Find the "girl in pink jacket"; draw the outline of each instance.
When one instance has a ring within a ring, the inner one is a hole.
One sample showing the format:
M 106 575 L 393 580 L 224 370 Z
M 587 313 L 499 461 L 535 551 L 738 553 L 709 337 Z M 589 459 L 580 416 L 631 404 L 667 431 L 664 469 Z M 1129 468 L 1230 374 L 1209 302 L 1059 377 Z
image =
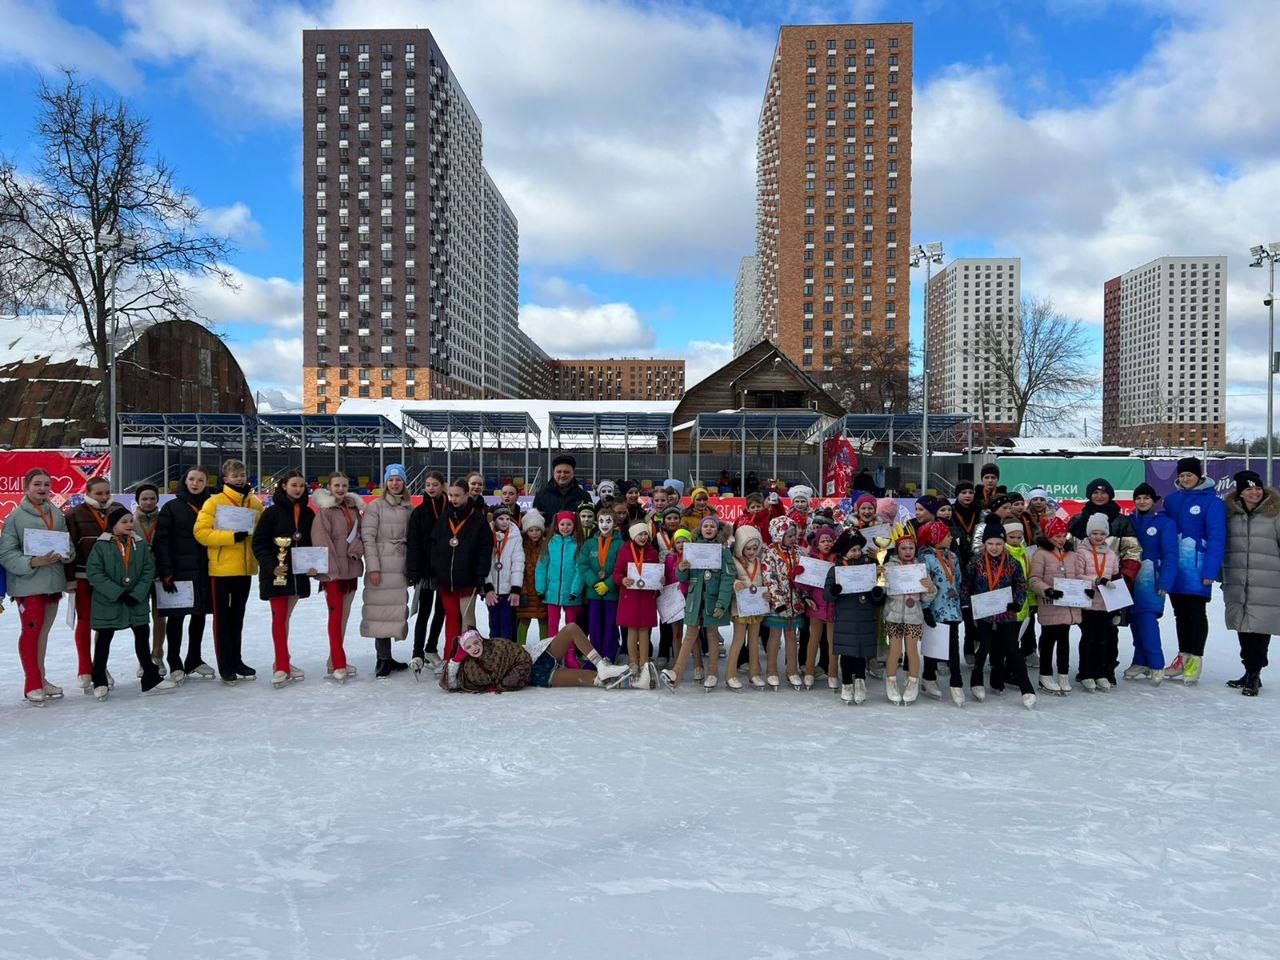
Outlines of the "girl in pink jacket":
M 348 665 L 345 655 L 344 640 L 353 598 L 363 571 L 364 544 L 361 538 L 360 523 L 363 501 L 349 492 L 349 477 L 339 472 L 335 472 L 330 476 L 327 488 L 320 488 L 313 494 L 312 503 L 316 512 L 311 534 L 313 546 L 326 548 L 328 553 L 328 572 L 319 576 L 327 606 L 330 653 L 326 676 L 340 683 L 355 675 L 355 668 Z
M 834 649 L 834 636 L 832 625 L 834 605 L 825 596 L 823 588 L 802 584 L 797 587 L 805 594 L 809 620 L 809 632 L 806 656 L 806 669 L 803 679 L 804 689 L 811 689 L 815 684 L 818 656 L 824 642 L 827 646 L 828 660 L 827 678 L 829 687 L 836 690 L 839 686 Z M 838 532 L 835 527 L 829 524 L 811 526 L 808 537 L 810 546 L 808 557 L 833 563 L 835 559 L 832 551 Z

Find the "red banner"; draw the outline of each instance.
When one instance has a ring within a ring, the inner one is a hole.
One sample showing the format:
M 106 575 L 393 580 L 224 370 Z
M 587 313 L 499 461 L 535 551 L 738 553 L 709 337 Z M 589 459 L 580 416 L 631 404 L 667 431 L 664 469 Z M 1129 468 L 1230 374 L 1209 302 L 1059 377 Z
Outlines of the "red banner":
M 109 471 L 110 458 L 108 454 L 90 454 L 67 450 L 14 450 L 0 453 L 0 521 L 5 519 L 23 495 L 23 478 L 30 469 L 40 468 L 50 473 L 52 484 L 52 502 L 61 508 L 74 496 L 83 494 L 86 482 L 92 476 Z

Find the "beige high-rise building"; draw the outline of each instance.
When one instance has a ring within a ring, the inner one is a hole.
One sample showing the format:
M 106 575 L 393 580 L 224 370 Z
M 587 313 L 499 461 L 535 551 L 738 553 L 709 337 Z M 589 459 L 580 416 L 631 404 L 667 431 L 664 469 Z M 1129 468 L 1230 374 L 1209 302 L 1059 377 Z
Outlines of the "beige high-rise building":
M 757 169 L 757 243 L 760 323 L 763 333 L 819 382 L 841 352 L 854 352 L 858 338 L 878 337 L 891 339 L 907 363 L 909 336 L 909 278 L 913 26 L 909 23 L 784 26 L 780 29 L 759 118 Z

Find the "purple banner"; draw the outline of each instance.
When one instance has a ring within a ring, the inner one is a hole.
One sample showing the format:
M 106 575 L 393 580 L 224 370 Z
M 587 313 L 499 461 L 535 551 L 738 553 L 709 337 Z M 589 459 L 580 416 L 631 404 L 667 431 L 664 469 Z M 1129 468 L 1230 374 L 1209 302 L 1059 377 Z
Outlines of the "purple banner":
M 1175 489 L 1176 483 L 1177 461 L 1172 459 L 1166 460 L 1148 459 L 1146 463 L 1146 480 L 1163 498 Z M 1215 480 L 1218 494 L 1222 495 L 1232 489 L 1234 475 L 1245 468 L 1245 460 L 1237 458 L 1211 459 L 1205 463 L 1207 475 Z M 1263 465 L 1263 461 L 1251 458 L 1250 466 L 1256 470 Z

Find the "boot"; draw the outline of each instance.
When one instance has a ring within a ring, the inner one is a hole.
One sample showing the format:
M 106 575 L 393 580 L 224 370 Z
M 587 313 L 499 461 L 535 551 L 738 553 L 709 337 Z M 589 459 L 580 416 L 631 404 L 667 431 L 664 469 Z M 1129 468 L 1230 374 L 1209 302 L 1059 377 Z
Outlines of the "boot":
M 1236 679 L 1227 681 L 1226 684 L 1229 688 L 1238 689 L 1243 688 L 1247 683 L 1249 679 L 1251 671 L 1246 668 L 1244 674 L 1240 677 Z
M 902 698 L 904 705 L 913 703 L 918 699 L 920 683 L 919 679 L 914 677 L 909 677 Z
M 758 690 L 764 689 L 765 683 L 761 677 L 757 676 L 750 677 L 750 684 L 753 689 Z
M 178 684 L 169 678 L 163 678 L 156 684 L 139 692 L 143 696 L 153 696 L 171 693 L 178 689 Z
M 376 661 L 375 678 L 380 680 L 389 678 L 392 671 L 391 661 L 388 659 L 380 659 Z
M 1261 687 L 1260 672 L 1256 670 L 1251 670 L 1246 673 L 1245 682 L 1241 689 L 1242 695 L 1250 697 L 1256 697 Z
M 1172 663 L 1164 669 L 1164 675 L 1165 679 L 1174 679 L 1182 677 L 1185 669 L 1185 657 L 1180 651 Z
M 45 681 L 42 686 L 42 690 L 46 699 L 59 699 L 63 697 L 63 689 Z
M 610 687 L 616 685 L 619 677 L 630 673 L 630 667 L 626 665 L 613 665 L 602 660 L 596 665 L 597 681 L 596 685 Z
M 295 665 L 291 665 L 289 673 L 291 681 L 301 681 L 305 679 L 305 674 L 302 668 Z
M 924 680 L 923 685 L 924 693 L 931 698 L 935 700 L 942 700 L 942 693 L 938 686 L 936 680 Z
M 840 688 L 840 699 L 847 704 L 852 704 L 854 699 L 854 684 L 843 684 Z
M 1197 684 L 1200 678 L 1202 671 L 1202 664 L 1203 658 L 1199 656 L 1189 655 L 1185 659 L 1185 664 L 1182 678 L 1184 685 L 1189 686 Z
M 1059 694 L 1061 691 L 1057 681 L 1054 676 L 1042 674 L 1039 679 L 1039 685 L 1042 690 L 1056 694 Z
M 278 689 L 290 683 L 291 679 L 290 674 L 284 671 L 276 670 L 273 673 L 271 682 L 273 687 Z
M 899 689 L 896 675 L 891 676 L 886 674 L 885 678 L 886 694 L 889 702 L 895 705 L 901 705 L 903 701 L 902 695 Z
M 1022 701 L 1025 708 L 1029 710 L 1034 709 L 1037 699 L 1036 695 L 1033 693 L 1027 693 L 1022 695 Z
M 1150 675 L 1150 670 L 1145 666 L 1134 664 L 1125 670 L 1122 677 L 1127 681 L 1132 681 Z
M 814 675 L 810 673 L 805 673 L 803 676 L 803 686 L 806 691 L 810 690 L 814 687 L 815 681 Z
M 963 688 L 958 686 L 953 686 L 949 688 L 953 702 L 958 707 L 963 707 L 965 701 Z
M 1095 680 L 1091 678 L 1086 678 L 1081 681 L 1081 683 L 1084 689 L 1088 692 L 1097 692 L 1097 684 Z
M 1107 677 L 1101 677 L 1096 679 L 1096 687 L 1098 691 L 1105 692 L 1109 692 L 1112 688 L 1112 683 Z
M 866 689 L 865 680 L 861 678 L 855 678 L 854 684 L 853 701 L 855 705 L 860 705 L 866 702 Z
M 1057 676 L 1059 690 L 1064 694 L 1072 692 L 1073 688 L 1070 679 L 1068 675 L 1063 674 Z
M 191 669 L 186 671 L 188 676 L 197 676 L 206 679 L 211 679 L 215 677 L 215 673 L 212 667 L 202 661 L 200 664 L 193 665 Z
M 980 703 L 984 702 L 986 697 L 986 691 L 985 687 L 981 685 L 971 686 L 971 694 L 976 701 Z

